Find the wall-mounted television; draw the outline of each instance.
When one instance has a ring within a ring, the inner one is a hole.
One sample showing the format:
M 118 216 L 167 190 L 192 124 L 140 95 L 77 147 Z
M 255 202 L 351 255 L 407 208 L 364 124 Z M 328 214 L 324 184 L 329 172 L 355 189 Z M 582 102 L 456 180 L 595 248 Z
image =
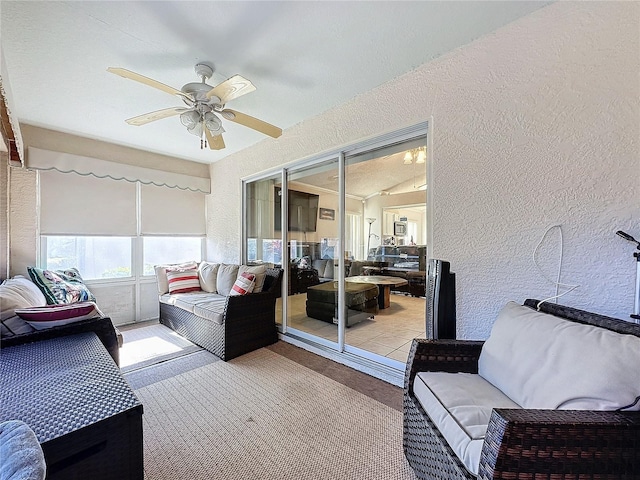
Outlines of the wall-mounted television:
M 311 232 L 315 232 L 316 228 L 318 215 L 319 195 L 292 190 L 288 190 L 288 231 Z M 275 187 L 274 206 L 274 212 L 275 216 L 274 220 L 275 230 L 280 232 L 281 228 L 282 193 L 280 187 Z

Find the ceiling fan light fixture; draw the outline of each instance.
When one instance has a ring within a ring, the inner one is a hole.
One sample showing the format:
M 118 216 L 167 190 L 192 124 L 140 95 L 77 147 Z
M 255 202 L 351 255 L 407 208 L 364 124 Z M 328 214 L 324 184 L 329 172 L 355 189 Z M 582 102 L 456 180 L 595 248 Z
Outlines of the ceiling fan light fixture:
M 202 137 L 203 131 L 203 126 L 202 122 L 197 123 L 191 127 L 187 127 L 188 132 L 198 137 Z
M 416 162 L 418 164 L 424 164 L 426 161 L 426 151 L 422 149 L 421 148 L 418 152 Z
M 224 132 L 221 121 L 216 115 L 211 112 L 207 112 L 204 116 L 204 121 L 206 127 L 212 134 L 217 135 Z
M 214 86 L 207 84 L 206 80 L 210 78 L 215 70 L 213 64 L 206 62 L 201 62 L 195 65 L 195 72 L 200 78 L 200 82 L 191 82 L 186 84 L 179 90 L 168 85 L 123 68 L 115 67 L 109 67 L 106 71 L 143 84 L 181 98 L 191 108 L 167 108 L 135 117 L 125 120 L 128 124 L 138 126 L 179 114 L 181 123 L 191 134 L 200 138 L 201 148 L 209 147 L 213 150 L 220 150 L 226 148 L 222 135 L 225 131 L 222 125 L 222 119 L 229 120 L 246 127 L 277 139 L 282 133 L 281 129 L 268 123 L 240 112 L 225 109 L 225 103 L 257 90 L 251 81 L 237 74 Z
M 180 117 L 181 122 L 187 129 L 191 129 L 197 125 L 200 121 L 200 115 L 196 110 L 191 110 L 181 114 Z
M 408 151 L 405 153 L 404 160 L 403 164 L 411 164 L 413 160 L 413 157 L 410 151 Z

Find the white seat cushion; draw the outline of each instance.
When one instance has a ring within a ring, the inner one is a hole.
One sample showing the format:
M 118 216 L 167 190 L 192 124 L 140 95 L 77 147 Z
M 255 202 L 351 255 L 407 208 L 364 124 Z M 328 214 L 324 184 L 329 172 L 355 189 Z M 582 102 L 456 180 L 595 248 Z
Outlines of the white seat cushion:
M 484 438 L 493 408 L 519 408 L 521 407 L 488 382 L 478 375 L 465 373 L 421 372 L 416 375 L 413 390 L 417 399 L 457 456 L 470 472 L 477 475 Z
M 501 311 L 483 348 L 479 360 L 479 374 L 524 408 L 543 409 L 612 410 L 632 405 L 640 393 L 640 338 L 630 335 L 619 334 L 602 328 L 573 322 L 520 305 L 510 301 Z M 640 402 L 636 402 L 629 410 L 640 410 Z
M 166 294 L 159 297 L 159 302 L 175 306 L 195 315 L 209 320 L 221 325 L 223 323 L 227 297 L 221 295 L 209 293 L 186 293 L 182 294 Z
M 222 296 L 217 297 L 215 298 L 211 298 L 207 301 L 203 301 L 196 304 L 194 308 L 193 313 L 198 316 L 209 320 L 222 326 L 224 320 L 224 316 L 227 298 Z

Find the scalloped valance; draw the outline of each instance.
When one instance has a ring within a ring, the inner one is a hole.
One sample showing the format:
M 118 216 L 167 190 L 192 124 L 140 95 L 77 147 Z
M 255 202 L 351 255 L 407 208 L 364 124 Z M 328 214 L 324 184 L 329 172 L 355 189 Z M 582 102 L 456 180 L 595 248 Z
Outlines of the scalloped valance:
M 200 177 L 159 170 L 73 154 L 40 149 L 28 146 L 26 167 L 30 169 L 45 170 L 54 170 L 64 173 L 74 173 L 85 176 L 89 175 L 99 178 L 109 178 L 115 180 L 125 180 L 129 182 L 140 182 L 146 185 L 163 186 L 207 194 L 211 193 L 211 183 L 209 178 Z

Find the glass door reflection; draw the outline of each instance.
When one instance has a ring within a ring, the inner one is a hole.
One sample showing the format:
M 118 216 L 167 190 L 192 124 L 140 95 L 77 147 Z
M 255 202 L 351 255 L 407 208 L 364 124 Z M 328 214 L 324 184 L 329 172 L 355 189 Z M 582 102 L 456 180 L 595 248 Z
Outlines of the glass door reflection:
M 245 192 L 245 234 L 244 257 L 247 264 L 256 265 L 265 264 L 270 267 L 282 265 L 282 241 L 281 232 L 276 230 L 275 205 L 275 185 L 281 183 L 282 174 L 277 174 L 266 178 L 246 183 Z M 278 298 L 276 304 L 276 323 L 282 325 L 282 298 Z
M 350 307 L 360 310 L 361 316 L 353 315 L 352 320 L 348 320 L 345 335 L 345 348 L 356 353 L 366 352 L 405 363 L 413 338 L 425 336 L 426 226 L 426 137 L 403 142 L 346 156 L 345 163 L 346 214 L 345 219 L 345 255 L 348 268 L 345 284 L 346 289 L 358 289 L 357 295 L 363 301 Z M 345 300 L 350 303 L 350 295 Z
M 287 296 L 287 332 L 293 330 L 317 337 L 315 341 L 329 345 L 334 348 L 338 338 L 337 311 L 337 281 L 336 271 L 339 233 L 338 224 L 338 159 L 333 159 L 312 165 L 287 171 L 287 194 L 285 200 L 284 189 L 276 187 L 276 211 L 278 211 L 278 199 L 283 206 L 286 199 L 287 241 L 288 284 L 286 288 Z

